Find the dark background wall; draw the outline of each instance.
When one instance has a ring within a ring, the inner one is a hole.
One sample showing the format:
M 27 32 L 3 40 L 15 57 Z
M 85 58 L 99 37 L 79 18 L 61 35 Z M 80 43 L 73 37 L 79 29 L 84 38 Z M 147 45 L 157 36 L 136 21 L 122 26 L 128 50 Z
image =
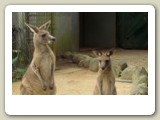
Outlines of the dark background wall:
M 84 13 L 80 13 L 80 47 L 100 48 L 110 48 L 116 45 L 116 13 L 110 12 L 89 12 L 91 13 L 86 12 Z
M 96 12 L 86 12 L 84 13 L 79 13 L 80 21 L 80 47 L 83 48 L 87 47 L 94 48 L 101 48 L 101 49 L 105 48 L 118 47 L 128 49 L 148 49 L 148 13 L 144 12 L 115 12 L 117 13 L 111 12 L 100 12 L 102 13 Z
M 123 12 L 121 13 L 117 13 L 116 22 L 116 39 L 117 43 L 116 41 L 118 47 L 129 49 L 148 49 L 148 13 L 144 12 Z

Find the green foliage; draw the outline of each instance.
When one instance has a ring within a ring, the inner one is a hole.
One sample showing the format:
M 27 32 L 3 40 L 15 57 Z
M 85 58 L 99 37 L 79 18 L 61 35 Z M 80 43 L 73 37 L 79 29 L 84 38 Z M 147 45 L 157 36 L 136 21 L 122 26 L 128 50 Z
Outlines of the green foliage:
M 19 67 L 15 70 L 17 74 L 24 75 L 25 71 L 26 73 L 27 67 L 23 67 L 21 68 Z
M 17 55 L 16 57 L 12 59 L 12 65 L 15 65 L 17 63 L 19 56 Z
M 12 82 L 16 82 L 18 80 L 22 79 L 22 78 L 25 73 L 27 69 L 27 67 L 17 67 L 12 73 Z

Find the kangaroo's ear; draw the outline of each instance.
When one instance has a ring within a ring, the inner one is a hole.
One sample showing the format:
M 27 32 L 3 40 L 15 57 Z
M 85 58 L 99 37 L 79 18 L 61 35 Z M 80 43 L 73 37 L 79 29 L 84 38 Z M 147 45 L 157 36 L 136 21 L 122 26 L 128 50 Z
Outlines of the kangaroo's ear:
M 106 56 L 111 56 L 114 52 L 114 48 L 110 49 L 107 53 L 106 51 Z
M 92 51 L 95 56 L 101 56 L 102 54 L 102 52 L 100 51 L 96 51 L 94 50 Z
M 49 21 L 40 26 L 39 29 L 49 30 L 48 29 L 51 23 L 50 19 Z
M 25 24 L 32 32 L 37 33 L 38 33 L 39 29 L 35 26 L 25 23 Z

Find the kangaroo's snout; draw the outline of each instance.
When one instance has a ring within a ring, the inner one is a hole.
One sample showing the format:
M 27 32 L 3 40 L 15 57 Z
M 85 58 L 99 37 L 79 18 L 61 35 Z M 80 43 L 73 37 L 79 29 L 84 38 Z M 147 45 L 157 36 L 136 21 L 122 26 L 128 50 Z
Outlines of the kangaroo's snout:
M 48 43 L 50 44 L 55 42 L 56 40 L 56 38 L 52 36 L 49 36 L 49 40 Z
M 100 68 L 103 70 L 106 68 L 104 67 Z
M 101 70 L 105 70 L 105 69 L 107 66 L 106 62 L 104 61 L 106 60 L 100 60 L 99 65 L 99 66 Z
M 56 41 L 56 38 L 54 37 L 50 39 L 54 42 Z

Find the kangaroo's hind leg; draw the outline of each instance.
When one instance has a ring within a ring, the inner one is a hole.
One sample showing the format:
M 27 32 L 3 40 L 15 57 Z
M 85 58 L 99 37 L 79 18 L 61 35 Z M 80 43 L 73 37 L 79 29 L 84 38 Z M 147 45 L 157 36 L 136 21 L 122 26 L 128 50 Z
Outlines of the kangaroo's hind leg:
M 22 84 L 21 83 L 20 90 L 20 95 L 33 95 L 33 94 L 32 90 Z

